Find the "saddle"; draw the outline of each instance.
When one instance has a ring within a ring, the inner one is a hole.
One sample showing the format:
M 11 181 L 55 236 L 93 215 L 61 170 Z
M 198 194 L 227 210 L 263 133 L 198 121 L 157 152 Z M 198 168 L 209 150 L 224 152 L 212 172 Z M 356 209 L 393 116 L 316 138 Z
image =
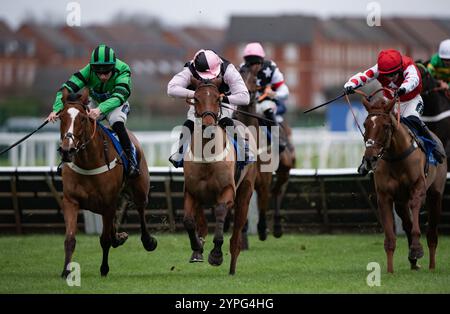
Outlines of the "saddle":
M 401 117 L 401 122 L 406 128 L 419 148 L 423 151 L 426 157 L 425 173 L 427 173 L 430 164 L 436 166 L 438 163 L 434 156 L 433 152 L 436 147 L 436 142 L 432 141 L 425 137 L 420 135 L 414 123 L 407 119 L 408 118 Z
M 117 135 L 112 129 L 108 128 L 101 123 L 97 121 L 97 124 L 111 140 L 116 151 L 119 155 L 123 164 L 125 173 L 129 172 L 128 171 L 129 163 L 125 153 L 123 150 L 118 137 Z M 136 148 L 133 142 L 131 142 L 132 150 L 132 154 L 135 164 L 138 164 L 137 159 Z M 105 159 L 106 157 L 106 145 L 105 147 Z

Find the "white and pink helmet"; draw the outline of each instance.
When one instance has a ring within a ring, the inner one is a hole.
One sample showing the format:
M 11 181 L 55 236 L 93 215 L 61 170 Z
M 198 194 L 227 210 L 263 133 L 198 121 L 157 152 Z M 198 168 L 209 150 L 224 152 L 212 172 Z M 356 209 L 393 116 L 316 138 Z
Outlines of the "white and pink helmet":
M 194 67 L 200 77 L 204 79 L 213 79 L 217 77 L 220 73 L 221 69 L 222 60 L 216 53 L 211 50 L 204 50 L 202 49 L 197 52 L 194 57 Z
M 263 58 L 265 57 L 265 53 L 263 48 L 261 44 L 258 42 L 253 42 L 247 44 L 244 50 L 243 57 L 253 56 L 257 56 Z

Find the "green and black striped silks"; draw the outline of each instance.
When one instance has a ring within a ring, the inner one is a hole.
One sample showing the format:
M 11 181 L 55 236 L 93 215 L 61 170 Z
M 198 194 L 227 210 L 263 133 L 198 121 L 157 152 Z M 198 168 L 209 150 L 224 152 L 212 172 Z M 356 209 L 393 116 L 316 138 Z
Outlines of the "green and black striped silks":
M 115 53 L 113 49 L 103 44 L 101 44 L 93 50 L 91 57 L 90 64 L 93 65 L 97 65 L 115 64 L 116 60 L 116 58 Z

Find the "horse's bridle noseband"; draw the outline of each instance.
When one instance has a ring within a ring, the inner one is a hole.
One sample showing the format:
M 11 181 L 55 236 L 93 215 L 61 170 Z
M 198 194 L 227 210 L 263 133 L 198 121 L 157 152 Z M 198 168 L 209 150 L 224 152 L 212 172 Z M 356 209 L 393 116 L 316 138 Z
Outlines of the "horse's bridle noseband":
M 75 148 L 74 154 L 76 154 L 80 151 L 85 149 L 90 142 L 91 142 L 95 135 L 96 131 L 97 121 L 93 120 L 93 132 L 89 139 L 83 143 L 80 138 L 79 140 L 73 133 L 69 132 L 66 132 L 63 137 L 62 140 L 63 141 L 66 139 L 71 139 L 75 144 Z M 82 105 L 85 112 L 86 113 L 87 113 L 89 109 L 86 105 Z M 57 149 L 60 153 L 62 152 L 62 148 L 61 146 Z M 88 121 L 92 119 L 88 117 Z M 81 143 L 80 147 L 78 145 Z
M 380 152 L 377 154 L 376 158 L 378 159 L 383 158 L 383 156 L 385 152 L 390 146 L 390 144 L 394 128 L 391 122 L 389 125 L 389 129 L 382 142 L 379 142 L 372 139 L 366 139 L 364 136 L 366 150 L 368 147 L 381 148 Z M 382 112 L 378 112 L 376 113 L 369 113 L 367 117 L 374 116 L 388 116 L 391 114 Z
M 194 104 L 195 113 L 194 111 L 194 113 L 195 117 L 204 119 L 207 116 L 212 116 L 214 120 L 214 123 L 217 124 L 219 120 L 222 115 L 222 107 L 220 106 L 221 102 L 220 98 L 218 101 L 219 112 L 218 113 L 211 111 L 205 111 L 201 113 L 200 114 L 197 110 L 196 104 Z M 215 84 L 209 83 L 205 83 L 198 86 L 197 89 L 205 87 L 213 87 L 218 90 L 218 88 Z

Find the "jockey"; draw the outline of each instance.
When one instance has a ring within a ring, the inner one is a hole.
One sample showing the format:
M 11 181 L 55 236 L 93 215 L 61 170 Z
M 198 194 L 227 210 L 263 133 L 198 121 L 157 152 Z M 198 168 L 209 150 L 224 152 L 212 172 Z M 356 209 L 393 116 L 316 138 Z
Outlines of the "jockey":
M 438 53 L 434 54 L 431 59 L 427 66 L 429 72 L 435 79 L 439 81 L 441 87 L 446 89 L 450 89 L 450 39 L 446 39 L 440 43 L 439 49 Z
M 397 50 L 390 49 L 379 52 L 377 64 L 362 73 L 358 73 L 350 78 L 348 82 L 344 84 L 345 92 L 348 94 L 354 93 L 354 89 L 370 82 L 376 79 L 380 82 L 382 86 L 395 90 L 394 95 L 384 90 L 384 94 L 388 99 L 398 96 L 400 103 L 400 113 L 402 117 L 405 117 L 415 125 L 420 134 L 435 143 L 427 127 L 423 122 L 420 117 L 423 111 L 423 102 L 420 95 L 422 84 L 420 73 L 411 57 L 403 56 Z M 442 163 L 445 152 L 439 150 L 438 144 L 432 154 L 438 162 Z M 363 161 L 357 172 L 365 176 L 368 172 Z
M 250 100 L 249 94 L 244 81 L 239 73 L 233 64 L 217 55 L 214 51 L 201 49 L 195 55 L 193 59 L 185 64 L 184 69 L 173 77 L 168 84 L 167 92 L 169 96 L 186 99 L 193 98 L 195 92 L 191 84 L 191 78 L 193 77 L 198 80 L 210 80 L 222 76 L 223 82 L 219 88 L 219 92 L 224 95 L 221 101 L 231 107 L 238 105 L 248 105 Z M 169 157 L 169 161 L 177 168 L 182 166 L 183 162 L 183 150 L 184 144 L 181 140 L 183 133 L 180 136 L 179 148 L 177 152 Z M 218 124 L 224 128 L 227 126 L 235 126 L 232 118 L 233 110 L 226 108 L 222 108 L 222 117 Z M 191 135 L 194 129 L 195 109 L 192 105 L 187 114 L 187 119 L 184 123 L 183 126 L 189 129 Z
M 102 119 L 106 118 L 112 128 L 118 136 L 129 163 L 127 177 L 134 178 L 140 175 L 139 168 L 132 152 L 132 145 L 128 134 L 125 125 L 130 108 L 128 101 L 131 91 L 131 74 L 130 67 L 124 62 L 116 58 L 114 51 L 108 46 L 101 44 L 93 50 L 89 64 L 71 76 L 69 80 L 65 82 L 57 93 L 53 108 L 47 119 L 52 122 L 56 121 L 58 112 L 63 108 L 62 95 L 63 87 L 72 93 L 76 93 L 85 86 L 90 89 L 89 117 L 93 119 Z
M 274 61 L 270 60 L 265 60 L 265 53 L 263 48 L 259 42 L 253 42 L 246 45 L 243 55 L 245 62 L 240 65 L 240 67 L 248 67 L 257 64 L 259 68 L 257 75 L 257 84 L 260 90 L 257 97 L 267 94 L 261 101 L 260 99 L 256 109 L 257 113 L 264 114 L 265 117 L 273 121 L 273 126 L 279 126 L 279 123 L 283 121 L 282 115 L 286 112 L 285 102 L 289 95 L 289 89 L 285 83 L 283 75 Z M 286 144 L 282 138 L 280 138 L 280 152 L 285 148 Z

